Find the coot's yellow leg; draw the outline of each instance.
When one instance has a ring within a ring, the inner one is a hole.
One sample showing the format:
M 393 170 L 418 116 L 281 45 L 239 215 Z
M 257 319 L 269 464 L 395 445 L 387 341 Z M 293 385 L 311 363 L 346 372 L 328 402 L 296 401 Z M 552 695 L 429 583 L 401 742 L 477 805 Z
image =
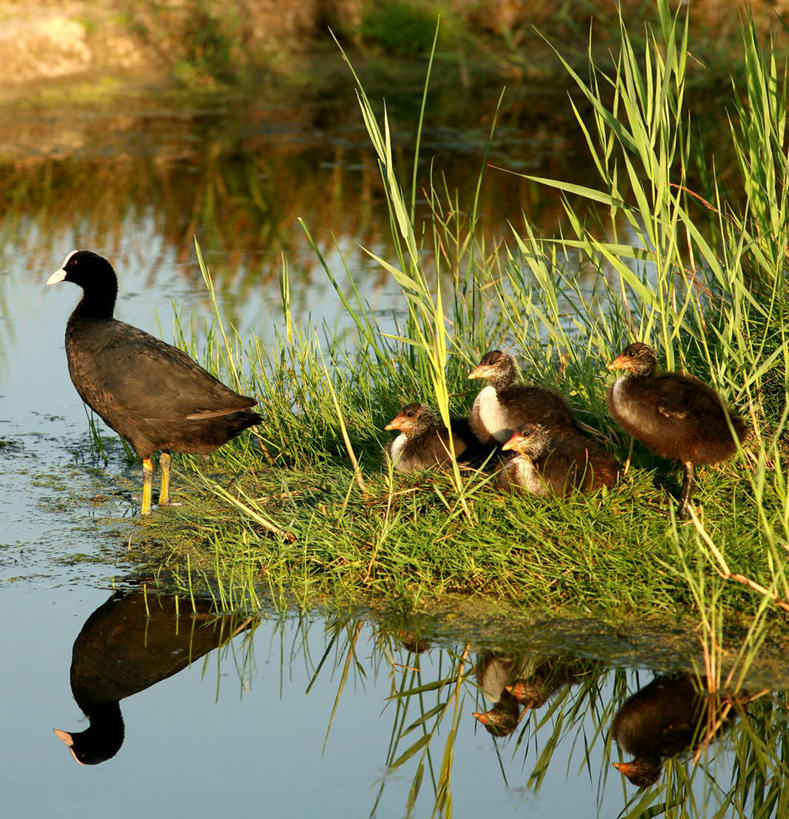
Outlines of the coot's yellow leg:
M 158 503 L 161 507 L 170 503 L 169 495 L 171 455 L 167 450 L 161 452 L 159 459 L 160 471 L 160 491 Z
M 150 514 L 152 505 L 153 462 L 152 458 L 147 458 L 143 460 L 143 489 L 142 496 L 141 515 L 145 516 Z

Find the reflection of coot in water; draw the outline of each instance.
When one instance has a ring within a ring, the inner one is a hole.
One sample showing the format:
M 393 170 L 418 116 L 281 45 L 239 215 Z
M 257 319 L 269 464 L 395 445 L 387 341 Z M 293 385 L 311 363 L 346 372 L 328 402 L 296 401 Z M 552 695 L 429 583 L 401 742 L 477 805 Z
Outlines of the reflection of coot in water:
M 530 663 L 529 657 L 500 654 L 494 651 L 485 651 L 479 657 L 476 664 L 476 673 L 477 683 L 485 699 L 492 703 L 492 708 L 485 712 L 474 712 L 473 716 L 493 736 L 502 737 L 511 734 L 517 726 L 521 715 L 518 701 L 507 688 L 510 683 L 524 674 Z
M 590 661 L 578 659 L 570 655 L 559 655 L 546 659 L 531 670 L 529 674 L 508 685 L 507 689 L 525 709 L 534 709 L 542 707 L 551 697 L 562 689 L 582 682 L 596 671 L 595 664 Z
M 696 745 L 702 737 L 708 699 L 698 690 L 693 677 L 685 675 L 680 677 L 659 677 L 629 698 L 615 716 L 610 733 L 621 750 L 635 757 L 629 762 L 613 763 L 616 768 L 627 777 L 632 784 L 644 788 L 655 784 L 660 776 L 662 761 Z M 731 724 L 730 719 L 721 726 L 724 731 Z
M 209 603 L 196 602 L 199 612 L 183 611 L 177 616 L 175 598 L 158 597 L 135 590 L 130 592 L 116 592 L 87 619 L 73 646 L 70 679 L 73 696 L 90 723 L 87 729 L 76 734 L 55 729 L 56 734 L 70 749 L 75 759 L 82 764 L 97 764 L 114 756 L 124 742 L 124 729 L 119 700 L 135 694 L 173 675 L 249 626 L 249 619 L 233 628 L 227 618 L 208 613 Z
M 113 318 L 118 279 L 108 260 L 90 251 L 74 251 L 65 260 L 62 267 L 48 279 L 47 285 L 69 280 L 83 289 L 83 296 L 66 324 L 66 349 L 70 376 L 79 395 L 111 428 L 128 441 L 143 462 L 143 496 L 141 515 L 150 514 L 154 452 L 161 450 L 160 463 L 162 474 L 159 504 L 169 504 L 170 452 L 210 453 L 249 427 L 261 423 L 262 417 L 250 409 L 257 401 L 229 389 L 180 350 L 139 329 Z
M 501 737 L 508 736 L 516 729 L 521 714 L 518 701 L 509 691 L 503 690 L 500 699 L 487 712 L 473 712 L 473 716 L 480 722 L 492 736 Z
M 543 706 L 550 697 L 562 688 L 568 688 L 594 672 L 594 664 L 568 655 L 546 657 L 537 652 L 515 655 L 503 654 L 490 651 L 482 653 L 477 662 L 477 683 L 484 697 L 493 703 L 493 707 L 485 712 L 476 712 L 472 715 L 494 736 L 507 736 L 513 732 L 526 712 Z

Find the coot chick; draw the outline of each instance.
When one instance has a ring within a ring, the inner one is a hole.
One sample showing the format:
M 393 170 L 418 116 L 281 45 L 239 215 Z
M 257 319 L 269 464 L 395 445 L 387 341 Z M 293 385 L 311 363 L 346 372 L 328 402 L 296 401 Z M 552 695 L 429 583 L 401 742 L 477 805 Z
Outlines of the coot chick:
M 607 368 L 626 371 L 607 392 L 607 403 L 610 414 L 623 429 L 642 442 L 657 455 L 682 462 L 685 471 L 677 515 L 685 517 L 694 482 L 694 465 L 715 463 L 731 456 L 736 451 L 737 441 L 744 442 L 749 432 L 745 421 L 732 413 L 715 391 L 693 376 L 673 372 L 657 373 L 657 361 L 654 351 L 645 343 L 637 342 L 628 346 Z
M 591 675 L 595 669 L 592 663 L 569 656 L 559 655 L 547 659 L 531 670 L 530 674 L 507 686 L 506 690 L 514 696 L 519 703 L 527 709 L 541 708 L 551 697 L 563 688 L 569 688 Z
M 516 728 L 521 715 L 521 711 L 517 699 L 505 689 L 500 698 L 491 709 L 485 712 L 473 712 L 473 716 L 493 737 L 504 737 L 510 735 Z
M 111 428 L 128 441 L 143 462 L 143 492 L 141 514 L 148 515 L 151 509 L 154 452 L 161 450 L 160 463 L 162 472 L 159 505 L 169 504 L 170 452 L 210 453 L 248 427 L 261 423 L 262 417 L 250 409 L 257 403 L 255 399 L 238 394 L 224 385 L 180 350 L 132 326 L 112 318 L 118 289 L 115 271 L 107 260 L 92 251 L 74 251 L 66 257 L 61 268 L 47 280 L 48 286 L 66 280 L 82 287 L 83 297 L 67 321 L 65 341 L 70 377 L 79 395 Z
M 565 496 L 574 490 L 589 492 L 614 485 L 619 475 L 620 466 L 614 457 L 587 438 L 579 434 L 555 438 L 543 424 L 527 424 L 504 444 L 503 449 L 516 451 L 517 456 L 507 463 L 497 475 L 497 482 L 504 488 L 520 487 L 531 493 L 543 496 Z
M 578 431 L 569 408 L 563 398 L 549 390 L 516 382 L 516 369 L 514 357 L 497 349 L 486 353 L 476 368 L 468 375 L 469 379 L 484 378 L 489 383 L 476 395 L 469 419 L 471 427 L 478 439 L 483 443 L 494 441 L 504 443 L 518 430 L 528 423 L 541 423 L 550 428 L 557 434 L 572 434 Z
M 420 402 L 403 406 L 398 415 L 385 426 L 386 431 L 399 430 L 400 434 L 387 448 L 387 454 L 396 471 L 409 472 L 434 466 L 451 460 L 448 429 L 430 408 Z M 453 445 L 456 459 L 460 462 L 465 462 L 483 455 L 483 451 L 472 432 L 467 421 L 460 419 L 451 421 Z
M 531 660 L 528 656 L 504 654 L 493 651 L 485 651 L 478 657 L 476 665 L 476 677 L 478 686 L 485 699 L 493 705 L 488 711 L 473 712 L 473 716 L 482 724 L 491 735 L 501 737 L 511 734 L 517 726 L 521 714 L 518 701 L 507 689 L 507 685 L 515 679 L 525 675 L 531 667 Z

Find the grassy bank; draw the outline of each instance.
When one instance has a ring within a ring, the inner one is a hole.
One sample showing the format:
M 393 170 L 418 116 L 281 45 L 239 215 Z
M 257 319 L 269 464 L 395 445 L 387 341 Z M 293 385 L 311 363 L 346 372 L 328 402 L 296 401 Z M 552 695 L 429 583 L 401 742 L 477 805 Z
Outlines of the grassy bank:
M 594 116 L 578 119 L 600 180 L 595 188 L 549 179 L 538 180 L 565 205 L 563 233 L 542 237 L 527 220 L 513 221 L 512 233 L 492 242 L 478 231 L 477 200 L 458 202 L 436 171 L 426 180 L 394 162 L 386 112 L 360 92 L 361 111 L 382 174 L 395 252 L 377 262 L 402 292 L 390 315 L 375 313 L 356 298 L 352 275 L 334 285 L 352 331 L 298 326 L 290 314 L 290 277 L 283 263 L 281 320 L 274 345 L 238 335 L 217 315 L 202 356 L 222 376 L 258 397 L 266 422 L 255 433 L 225 448 L 210 462 L 182 459 L 183 508 L 154 515 L 144 534 L 156 542 L 155 561 L 183 578 L 217 575 L 221 603 L 234 606 L 266 594 L 307 603 L 328 594 L 350 599 L 428 604 L 454 594 L 485 595 L 529 610 L 589 612 L 610 616 L 693 616 L 713 645 L 730 616 L 756 624 L 789 598 L 785 568 L 789 515 L 785 480 L 786 326 L 787 171 L 784 78 L 749 26 L 743 29 L 744 84 L 732 88 L 730 135 L 740 165 L 737 185 L 720 183 L 713 153 L 698 142 L 691 115 L 683 106 L 689 47 L 687 25 L 663 4 L 644 57 L 637 56 L 623 25 L 619 50 L 602 66 L 590 59 L 586 80 L 565 65 Z M 382 466 L 383 428 L 403 403 L 424 399 L 446 417 L 467 412 L 476 387 L 465 377 L 485 350 L 498 347 L 514 351 L 527 380 L 560 389 L 583 420 L 630 469 L 611 493 L 551 501 L 501 494 L 485 471 L 392 475 Z M 750 420 L 752 435 L 744 450 L 722 465 L 702 469 L 690 522 L 675 521 L 667 492 L 678 471 L 631 442 L 605 413 L 606 363 L 634 338 L 650 341 L 666 368 L 688 370 L 713 385 Z

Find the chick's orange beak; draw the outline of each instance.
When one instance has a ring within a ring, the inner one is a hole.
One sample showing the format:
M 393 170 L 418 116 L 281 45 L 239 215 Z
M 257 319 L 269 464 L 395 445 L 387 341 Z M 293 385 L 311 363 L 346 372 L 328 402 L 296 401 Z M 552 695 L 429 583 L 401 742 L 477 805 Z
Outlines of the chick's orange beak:
M 469 379 L 486 378 L 489 372 L 489 365 L 480 364 L 471 371 L 467 377 Z
M 398 415 L 383 428 L 387 431 L 397 430 L 401 428 L 403 418 L 399 415 Z
M 502 445 L 502 450 L 513 450 L 517 449 L 518 444 L 523 440 L 523 436 L 520 433 L 516 432 Z
M 621 354 L 606 366 L 610 370 L 625 369 L 629 369 L 629 364 L 627 358 Z
M 630 775 L 632 767 L 632 763 L 626 762 L 614 762 L 613 765 L 617 770 L 626 776 Z

